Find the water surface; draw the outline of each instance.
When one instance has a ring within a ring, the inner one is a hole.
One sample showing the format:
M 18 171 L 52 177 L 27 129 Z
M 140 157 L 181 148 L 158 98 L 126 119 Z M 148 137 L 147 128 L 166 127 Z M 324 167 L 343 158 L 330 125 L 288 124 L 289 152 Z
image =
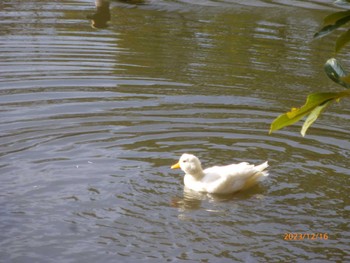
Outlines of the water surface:
M 117 2 L 110 3 L 110 19 L 108 28 L 92 28 L 87 16 L 96 13 L 93 1 L 6 1 L 0 3 L 0 172 L 1 176 L 0 201 L 0 226 L 1 262 L 174 262 L 349 262 L 349 177 L 350 173 L 349 110 L 345 101 L 332 106 L 310 130 L 306 138 L 299 136 L 300 124 L 268 136 L 269 125 L 275 117 L 294 106 L 300 106 L 309 92 L 339 90 L 323 73 L 322 65 L 332 54 L 333 36 L 312 42 L 312 36 L 319 27 L 323 17 L 335 10 L 328 1 L 266 1 L 151 1 L 141 5 L 133 5 Z M 184 151 L 196 154 L 205 166 L 245 161 L 257 164 L 266 160 L 270 162 L 270 176 L 264 183 L 244 193 L 223 197 L 184 192 L 181 172 L 169 169 Z M 285 241 L 284 234 L 289 233 L 328 233 L 328 239 Z M 346 54 L 340 56 L 344 64 L 349 64 Z

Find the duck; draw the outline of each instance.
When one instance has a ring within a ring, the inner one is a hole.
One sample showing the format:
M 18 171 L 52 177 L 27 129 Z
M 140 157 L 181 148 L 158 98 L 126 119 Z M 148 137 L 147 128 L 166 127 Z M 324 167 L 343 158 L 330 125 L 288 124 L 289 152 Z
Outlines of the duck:
M 193 154 L 184 153 L 176 164 L 172 165 L 171 169 L 180 169 L 185 173 L 184 180 L 184 184 L 187 188 L 198 192 L 202 192 L 212 194 L 229 194 L 245 190 L 255 185 L 266 178 L 269 174 L 265 169 L 269 166 L 267 161 L 259 165 L 254 165 L 244 162 L 222 166 L 214 166 L 203 170 L 200 160 Z

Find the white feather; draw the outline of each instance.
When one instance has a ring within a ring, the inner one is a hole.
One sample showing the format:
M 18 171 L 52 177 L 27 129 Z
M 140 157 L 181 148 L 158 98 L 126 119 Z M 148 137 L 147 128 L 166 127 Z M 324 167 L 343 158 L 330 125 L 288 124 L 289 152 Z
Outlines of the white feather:
M 195 155 L 185 153 L 181 157 L 178 163 L 171 168 L 180 168 L 185 172 L 184 183 L 187 188 L 200 192 L 204 192 L 220 194 L 227 194 L 247 189 L 254 185 L 268 176 L 268 172 L 264 170 L 268 167 L 268 161 L 256 166 L 245 162 L 223 166 L 215 166 L 203 170 L 199 160 Z

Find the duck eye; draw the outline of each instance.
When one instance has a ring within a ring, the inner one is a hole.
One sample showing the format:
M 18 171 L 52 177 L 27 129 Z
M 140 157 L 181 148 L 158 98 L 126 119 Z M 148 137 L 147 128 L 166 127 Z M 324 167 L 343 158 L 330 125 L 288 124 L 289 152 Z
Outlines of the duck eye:
M 183 160 L 184 163 L 188 162 L 186 161 L 188 160 Z

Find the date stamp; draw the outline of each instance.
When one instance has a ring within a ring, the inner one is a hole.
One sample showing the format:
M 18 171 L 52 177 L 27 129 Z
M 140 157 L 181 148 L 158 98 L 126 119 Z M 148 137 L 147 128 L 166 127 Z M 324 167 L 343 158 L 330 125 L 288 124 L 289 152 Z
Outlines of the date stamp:
M 289 232 L 291 233 L 286 233 L 283 235 L 283 239 L 287 241 L 294 241 L 311 240 L 328 240 L 329 238 L 329 237 L 328 233 L 293 233 Z

